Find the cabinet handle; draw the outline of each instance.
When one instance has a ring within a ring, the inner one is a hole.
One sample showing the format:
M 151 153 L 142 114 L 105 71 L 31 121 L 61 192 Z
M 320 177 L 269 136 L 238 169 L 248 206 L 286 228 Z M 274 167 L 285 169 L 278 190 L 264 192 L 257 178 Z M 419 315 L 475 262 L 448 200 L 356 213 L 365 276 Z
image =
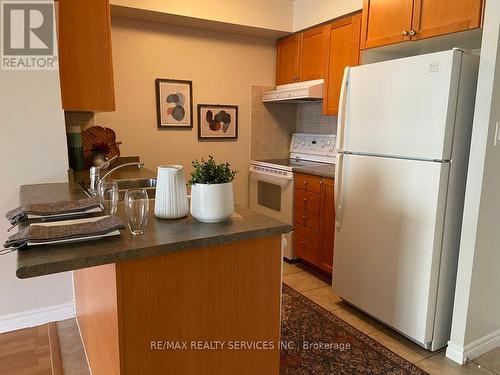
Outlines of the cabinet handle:
M 319 182 L 321 186 L 323 184 L 323 180 L 321 180 Z
M 304 185 L 307 185 L 307 181 L 305 180 L 303 181 Z
M 302 248 L 303 247 L 305 247 L 305 243 L 303 240 L 301 243 Z
M 405 30 L 402 32 L 403 36 L 408 36 L 410 33 L 406 30 Z
M 417 32 L 413 30 L 409 31 L 408 35 L 411 36 L 413 36 L 417 34 Z
M 305 220 L 308 218 L 306 216 L 302 216 L 302 219 Z

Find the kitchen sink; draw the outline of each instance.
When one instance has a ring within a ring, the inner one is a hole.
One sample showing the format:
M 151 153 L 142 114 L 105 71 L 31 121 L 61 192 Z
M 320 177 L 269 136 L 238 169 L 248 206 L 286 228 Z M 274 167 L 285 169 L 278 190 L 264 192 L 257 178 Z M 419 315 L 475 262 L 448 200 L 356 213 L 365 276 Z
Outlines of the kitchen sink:
M 149 179 L 138 179 L 118 180 L 114 180 L 117 182 L 119 191 L 119 200 L 120 202 L 124 201 L 125 195 L 127 190 L 140 189 L 146 190 L 149 199 L 155 199 L 156 193 L 156 185 L 157 181 L 154 177 Z M 89 190 L 88 186 L 82 183 L 81 185 L 89 196 L 92 196 L 92 194 Z
M 154 177 L 149 179 L 138 179 L 120 180 L 116 180 L 118 187 L 119 190 L 135 189 L 148 188 L 156 188 L 157 181 Z
M 123 201 L 125 197 L 125 194 L 127 190 L 139 189 L 143 189 L 147 192 L 149 199 L 154 199 L 156 194 L 156 186 L 157 180 L 153 178 L 148 179 L 138 179 L 120 180 L 116 180 L 118 185 L 119 193 L 119 201 Z

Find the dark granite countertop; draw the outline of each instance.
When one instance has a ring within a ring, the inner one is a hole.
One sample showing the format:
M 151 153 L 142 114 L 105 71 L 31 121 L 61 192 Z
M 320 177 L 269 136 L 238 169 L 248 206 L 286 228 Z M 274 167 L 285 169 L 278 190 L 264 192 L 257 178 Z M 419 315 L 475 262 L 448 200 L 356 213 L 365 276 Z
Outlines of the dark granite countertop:
M 236 207 L 236 212 L 229 221 L 215 224 L 208 224 L 200 223 L 190 216 L 186 218 L 175 220 L 165 220 L 157 219 L 154 215 L 154 201 L 151 201 L 148 224 L 144 235 L 133 237 L 128 230 L 123 230 L 120 236 L 108 237 L 103 239 L 77 243 L 31 247 L 17 252 L 17 269 L 16 273 L 19 278 L 27 278 L 83 268 L 181 251 L 283 234 L 291 231 L 291 226 L 241 207 Z M 57 183 L 53 184 L 23 185 L 20 189 L 20 196 L 21 204 L 62 200 L 76 200 L 86 196 L 80 186 L 75 183 Z M 118 215 L 127 222 L 122 202 L 118 209 Z
M 293 170 L 295 172 L 307 174 L 326 178 L 335 178 L 335 165 L 333 164 L 324 164 L 326 165 L 314 166 L 294 167 Z

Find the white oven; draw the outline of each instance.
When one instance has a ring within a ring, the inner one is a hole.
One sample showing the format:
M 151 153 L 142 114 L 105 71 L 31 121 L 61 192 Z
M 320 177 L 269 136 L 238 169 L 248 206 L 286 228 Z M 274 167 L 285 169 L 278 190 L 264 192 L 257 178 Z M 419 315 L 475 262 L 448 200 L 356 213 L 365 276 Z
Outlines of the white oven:
M 251 164 L 250 171 L 249 204 L 250 209 L 288 224 L 293 225 L 293 172 L 288 170 L 259 165 Z M 283 256 L 288 259 L 293 259 L 292 233 L 282 235 L 282 248 Z

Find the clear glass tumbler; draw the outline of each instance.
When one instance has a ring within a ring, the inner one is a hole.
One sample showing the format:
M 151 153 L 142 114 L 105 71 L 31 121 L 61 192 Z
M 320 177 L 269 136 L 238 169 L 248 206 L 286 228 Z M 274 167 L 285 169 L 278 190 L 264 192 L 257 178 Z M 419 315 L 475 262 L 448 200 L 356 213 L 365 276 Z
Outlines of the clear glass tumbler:
M 106 180 L 104 181 L 100 181 L 98 187 L 98 192 L 101 205 L 103 209 L 103 213 L 110 215 L 116 214 L 119 197 L 118 185 L 116 181 L 110 181 Z
M 148 219 L 149 205 L 149 201 L 147 191 L 144 189 L 136 189 L 132 190 L 127 190 L 125 197 L 125 207 L 127 216 L 128 224 L 130 230 L 133 235 L 139 235 L 144 233 L 147 223 Z

